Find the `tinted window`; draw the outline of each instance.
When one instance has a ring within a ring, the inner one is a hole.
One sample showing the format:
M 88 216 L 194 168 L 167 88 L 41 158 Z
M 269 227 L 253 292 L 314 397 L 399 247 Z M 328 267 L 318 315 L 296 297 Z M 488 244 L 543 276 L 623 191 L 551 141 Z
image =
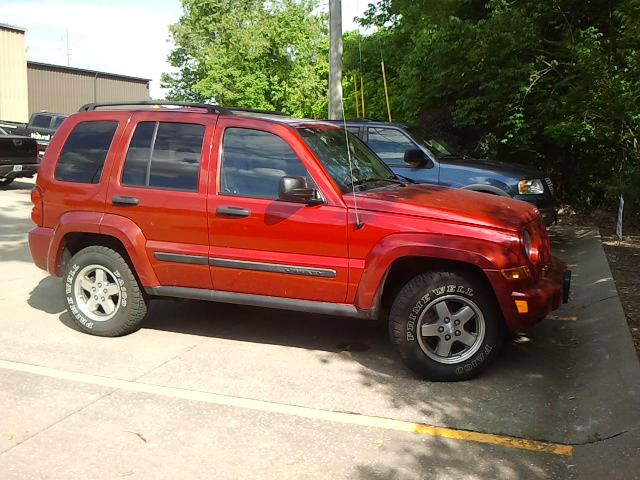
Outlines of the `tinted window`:
M 57 118 L 56 116 L 52 127 L 53 129 L 57 129 L 64 121 L 67 118 L 65 117 L 58 116 Z
M 387 128 L 368 128 L 368 146 L 386 163 L 392 165 L 402 165 L 404 161 L 404 154 L 407 150 L 417 148 L 410 138 L 402 132 L 398 130 Z
M 113 121 L 98 121 L 96 122 L 82 122 L 75 127 L 69 136 L 61 152 L 55 171 L 55 179 L 63 181 L 86 183 L 99 183 L 103 166 L 118 124 Z
M 141 122 L 137 126 L 128 150 L 121 182 L 126 185 L 172 189 L 176 190 L 197 191 L 202 147 L 205 129 L 203 125 L 179 123 L 159 122 Z
M 357 136 L 359 135 L 359 132 L 360 128 L 356 126 L 349 126 L 348 125 L 347 130 Z
M 53 117 L 46 115 L 35 115 L 33 118 L 31 125 L 32 127 L 41 128 L 49 128 L 51 123 L 51 118 Z
M 288 144 L 279 137 L 273 134 L 256 130 L 236 128 L 230 128 L 225 131 L 223 142 L 221 181 L 221 194 L 272 199 L 278 198 L 278 185 L 282 176 L 307 176 L 308 183 L 312 187 L 312 181 L 308 176 L 306 170 Z

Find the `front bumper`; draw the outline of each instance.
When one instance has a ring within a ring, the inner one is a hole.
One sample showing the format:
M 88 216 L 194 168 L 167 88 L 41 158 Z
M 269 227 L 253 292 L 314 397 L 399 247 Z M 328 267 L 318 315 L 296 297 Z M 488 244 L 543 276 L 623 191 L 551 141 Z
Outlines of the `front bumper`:
M 490 277 L 507 325 L 510 330 L 514 331 L 528 328 L 540 322 L 552 311 L 558 309 L 561 303 L 566 303 L 569 298 L 571 279 L 571 271 L 567 269 L 567 265 L 553 256 L 549 266 L 535 284 L 522 288 L 513 288 L 508 280 L 500 278 L 501 272 L 491 272 Z
M 10 178 L 27 177 L 31 177 L 38 172 L 39 164 L 25 164 L 23 165 L 4 165 L 0 166 L 0 178 Z

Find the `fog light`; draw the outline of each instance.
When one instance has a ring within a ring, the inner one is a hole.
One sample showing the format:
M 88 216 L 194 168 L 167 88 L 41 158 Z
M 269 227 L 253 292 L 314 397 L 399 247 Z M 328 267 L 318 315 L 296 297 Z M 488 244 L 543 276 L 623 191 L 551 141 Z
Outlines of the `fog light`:
M 528 302 L 525 300 L 515 300 L 516 308 L 517 306 L 518 313 L 523 314 L 529 313 L 528 312 Z

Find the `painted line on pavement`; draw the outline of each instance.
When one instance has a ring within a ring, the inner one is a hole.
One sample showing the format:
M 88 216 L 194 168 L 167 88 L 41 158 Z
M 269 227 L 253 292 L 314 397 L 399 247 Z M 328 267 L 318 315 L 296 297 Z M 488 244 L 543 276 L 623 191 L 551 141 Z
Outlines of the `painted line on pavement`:
M 58 379 L 117 389 L 124 391 L 143 393 L 179 399 L 203 402 L 223 406 L 237 407 L 265 412 L 333 422 L 344 424 L 406 432 L 422 435 L 498 446 L 508 448 L 566 456 L 572 455 L 572 446 L 568 445 L 520 438 L 502 435 L 497 435 L 450 428 L 433 426 L 387 418 L 369 416 L 352 413 L 337 412 L 232 396 L 143 383 L 87 374 L 16 362 L 0 360 L 0 368 L 12 371 L 27 373 Z

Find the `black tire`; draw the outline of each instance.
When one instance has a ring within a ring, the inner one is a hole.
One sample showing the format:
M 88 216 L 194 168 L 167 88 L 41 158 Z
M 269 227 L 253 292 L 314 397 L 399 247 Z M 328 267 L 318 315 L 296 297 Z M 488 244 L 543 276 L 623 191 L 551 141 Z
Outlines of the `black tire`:
M 498 353 L 503 343 L 505 335 L 504 321 L 491 291 L 481 283 L 454 272 L 432 272 L 419 275 L 407 283 L 396 296 L 391 309 L 389 321 L 390 340 L 406 364 L 421 377 L 434 381 L 459 381 L 471 379 L 481 373 Z M 463 344 L 462 339 L 473 345 Z
M 3 186 L 7 186 L 12 183 L 15 179 L 16 178 L 10 177 L 3 177 L 5 178 L 0 178 L 0 186 L 3 187 Z
M 81 250 L 72 257 L 66 268 L 63 287 L 70 316 L 77 327 L 82 331 L 99 336 L 116 337 L 131 333 L 139 329 L 146 315 L 148 304 L 148 298 L 141 288 L 128 263 L 118 252 L 103 246 L 91 246 Z

